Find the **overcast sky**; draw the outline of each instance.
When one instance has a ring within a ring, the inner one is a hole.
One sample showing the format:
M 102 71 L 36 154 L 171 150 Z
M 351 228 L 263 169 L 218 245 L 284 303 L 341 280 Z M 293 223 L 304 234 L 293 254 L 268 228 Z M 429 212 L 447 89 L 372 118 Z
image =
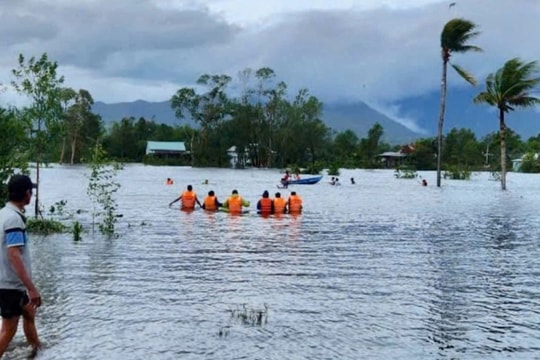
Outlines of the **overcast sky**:
M 482 33 L 473 43 L 485 49 L 483 54 L 455 55 L 453 61 L 469 69 L 483 82 L 487 74 L 496 70 L 509 58 L 519 56 L 526 60 L 540 59 L 540 42 L 537 38 L 540 15 L 540 0 L 462 0 L 449 7 L 450 1 L 428 0 L 106 0 L 2 0 L 0 13 L 0 82 L 8 84 L 19 53 L 29 56 L 40 56 L 44 51 L 60 65 L 60 73 L 66 77 L 66 86 L 88 89 L 96 100 L 107 102 L 132 101 L 138 99 L 157 101 L 169 99 L 179 88 L 192 85 L 201 74 L 227 74 L 236 79 L 238 72 L 246 68 L 270 67 L 276 72 L 277 78 L 288 83 L 291 94 L 303 86 L 324 102 L 339 100 L 362 100 L 389 112 L 394 103 L 407 96 L 419 95 L 439 89 L 441 65 L 439 35 L 444 24 L 453 17 L 464 17 L 478 24 Z M 0 95 L 1 103 L 17 103 L 9 90 Z M 450 86 L 466 86 L 451 73 Z

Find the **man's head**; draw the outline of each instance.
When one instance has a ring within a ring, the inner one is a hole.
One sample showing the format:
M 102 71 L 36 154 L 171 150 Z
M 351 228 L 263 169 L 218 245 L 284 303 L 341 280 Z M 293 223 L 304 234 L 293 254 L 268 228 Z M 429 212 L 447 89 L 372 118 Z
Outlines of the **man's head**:
M 291 196 L 295 196 L 296 194 L 295 190 L 294 192 L 293 190 L 291 193 Z
M 280 192 L 276 192 L 275 195 L 276 198 L 280 198 L 281 196 Z
M 238 192 L 235 188 L 232 192 L 233 196 L 234 195 L 236 194 L 237 196 Z
M 192 185 L 188 185 L 187 188 L 188 191 L 192 191 L 193 189 Z
M 262 195 L 263 198 L 268 198 L 269 196 L 269 194 L 267 190 L 265 190 Z
M 214 196 L 215 194 L 213 190 L 211 190 L 208 192 L 208 196 Z
M 32 189 L 36 187 L 35 186 L 29 177 L 25 175 L 13 175 L 8 182 L 8 201 L 20 202 L 25 201 L 25 204 L 29 204 L 32 193 Z

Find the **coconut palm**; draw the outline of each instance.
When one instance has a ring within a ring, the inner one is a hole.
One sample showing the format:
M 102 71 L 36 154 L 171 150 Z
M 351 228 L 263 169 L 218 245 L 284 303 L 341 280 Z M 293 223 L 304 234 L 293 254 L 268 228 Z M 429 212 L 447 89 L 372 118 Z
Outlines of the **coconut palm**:
M 540 99 L 531 95 L 540 83 L 539 70 L 538 65 L 536 61 L 526 63 L 518 58 L 513 58 L 505 63 L 503 67 L 494 74 L 490 74 L 486 80 L 486 90 L 478 94 L 474 99 L 474 103 L 485 103 L 497 107 L 499 115 L 499 126 L 501 157 L 501 184 L 502 190 L 506 190 L 506 132 L 505 113 L 512 111 L 517 107 L 529 107 L 540 103 Z
M 441 86 L 440 112 L 438 125 L 437 144 L 437 186 L 440 187 L 441 183 L 442 138 L 443 126 L 445 114 L 446 102 L 447 76 L 447 67 L 449 63 L 462 78 L 474 86 L 476 85 L 476 81 L 474 77 L 458 65 L 450 63 L 450 58 L 453 53 L 464 53 L 474 51 L 482 51 L 482 49 L 476 46 L 468 44 L 468 41 L 477 36 L 480 32 L 476 31 L 477 25 L 470 21 L 464 19 L 456 18 L 446 23 L 441 33 L 442 76 Z

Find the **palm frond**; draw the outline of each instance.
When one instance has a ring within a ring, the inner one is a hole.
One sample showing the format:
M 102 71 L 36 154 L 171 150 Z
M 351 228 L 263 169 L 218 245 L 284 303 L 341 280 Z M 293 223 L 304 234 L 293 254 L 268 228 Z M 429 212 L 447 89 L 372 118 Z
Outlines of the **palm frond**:
M 475 52 L 483 52 L 483 49 L 477 46 L 471 45 L 463 45 L 465 46 L 458 47 L 452 50 L 452 52 L 458 53 Z
M 482 92 L 477 95 L 477 96 L 473 98 L 473 102 L 476 104 L 486 103 L 493 106 L 497 105 L 496 99 L 495 99 L 491 93 L 487 92 Z
M 469 45 L 466 43 L 480 34 L 480 32 L 476 31 L 477 25 L 471 21 L 459 18 L 455 18 L 447 22 L 442 30 L 440 39 L 441 43 L 441 48 L 446 49 L 451 52 L 455 51 L 460 52 L 465 52 L 465 46 L 471 46 L 469 50 L 477 51 L 478 47 Z
M 461 77 L 472 85 L 475 86 L 477 85 L 477 82 L 474 76 L 459 66 L 455 64 L 451 64 L 451 65 L 454 69 Z

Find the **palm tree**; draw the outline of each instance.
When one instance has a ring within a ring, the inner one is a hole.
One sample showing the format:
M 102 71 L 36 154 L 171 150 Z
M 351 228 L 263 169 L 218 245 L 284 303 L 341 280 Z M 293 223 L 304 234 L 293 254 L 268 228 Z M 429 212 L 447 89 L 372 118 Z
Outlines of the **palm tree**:
M 441 183 L 442 138 L 443 126 L 445 114 L 446 102 L 447 76 L 447 66 L 449 63 L 462 78 L 474 86 L 476 86 L 476 81 L 474 77 L 458 65 L 450 63 L 450 58 L 453 53 L 464 53 L 472 51 L 482 51 L 482 49 L 476 46 L 466 43 L 480 33 L 476 31 L 477 25 L 470 21 L 464 19 L 456 18 L 446 23 L 441 34 L 442 75 L 441 86 L 440 111 L 438 126 L 437 145 L 437 186 L 440 187 Z
M 513 58 L 505 63 L 503 67 L 494 74 L 490 74 L 486 80 L 486 90 L 478 94 L 474 99 L 474 103 L 485 103 L 497 107 L 499 114 L 501 161 L 501 184 L 502 190 L 506 190 L 506 134 L 505 113 L 513 111 L 515 107 L 529 107 L 540 103 L 540 99 L 531 95 L 531 92 L 540 84 L 539 69 L 536 61 L 525 63 L 518 58 Z

